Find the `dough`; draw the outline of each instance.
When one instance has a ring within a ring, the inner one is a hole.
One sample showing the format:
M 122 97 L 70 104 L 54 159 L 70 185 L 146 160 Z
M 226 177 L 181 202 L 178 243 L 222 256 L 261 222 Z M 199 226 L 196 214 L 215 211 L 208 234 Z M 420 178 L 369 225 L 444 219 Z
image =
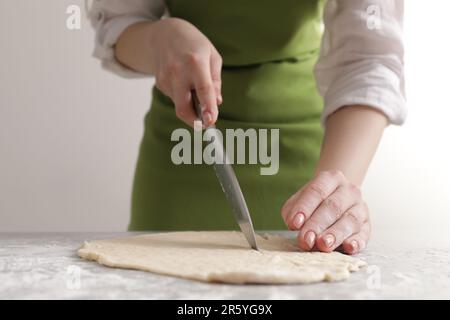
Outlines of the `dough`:
M 123 238 L 86 242 L 78 251 L 78 255 L 85 259 L 94 260 L 103 265 L 111 267 L 135 269 L 184 278 L 203 281 L 214 282 L 234 283 L 238 284 L 247 283 L 281 284 L 294 283 L 309 283 L 323 281 L 336 281 L 348 278 L 350 271 L 356 271 L 367 263 L 361 260 L 340 253 L 300 252 L 295 240 L 273 235 L 256 236 L 260 251 L 250 249 L 242 233 L 235 231 L 214 231 L 212 232 L 181 232 L 159 233 Z

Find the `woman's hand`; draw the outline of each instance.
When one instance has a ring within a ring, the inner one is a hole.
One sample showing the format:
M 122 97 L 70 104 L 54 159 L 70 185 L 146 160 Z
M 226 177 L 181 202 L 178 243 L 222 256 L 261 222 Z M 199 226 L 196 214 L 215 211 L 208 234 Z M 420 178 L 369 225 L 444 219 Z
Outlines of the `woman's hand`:
M 341 246 L 345 253 L 354 254 L 364 249 L 369 239 L 371 230 L 368 207 L 362 198 L 360 189 L 346 179 L 341 171 L 322 171 L 316 177 L 288 199 L 282 209 L 282 216 L 287 226 L 292 230 L 298 230 L 298 242 L 301 249 L 308 251 L 315 249 L 326 252 L 330 252 Z
M 177 117 L 192 127 L 193 122 L 198 119 L 192 105 L 190 89 L 195 89 L 202 107 L 202 117 L 205 127 L 215 123 L 218 116 L 218 105 L 222 103 L 221 88 L 221 76 L 222 58 L 209 40 L 195 27 L 185 20 L 174 18 L 167 18 L 153 24 L 153 30 L 150 42 L 153 47 L 152 68 L 155 75 L 157 88 L 172 99 L 174 103 Z

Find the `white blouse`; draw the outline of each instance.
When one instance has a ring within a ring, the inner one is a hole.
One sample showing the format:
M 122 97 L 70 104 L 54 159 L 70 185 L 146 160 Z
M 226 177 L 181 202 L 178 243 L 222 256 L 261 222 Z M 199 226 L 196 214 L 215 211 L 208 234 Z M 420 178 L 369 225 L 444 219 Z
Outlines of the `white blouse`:
M 328 0 L 324 12 L 324 34 L 320 51 L 320 56 L 314 70 L 318 89 L 325 103 L 322 119 L 322 124 L 327 117 L 341 107 L 348 105 L 364 105 L 372 107 L 384 113 L 392 124 L 402 125 L 407 115 L 405 99 L 402 28 L 403 22 L 403 0 Z M 154 21 L 160 19 L 166 11 L 165 0 L 94 0 L 88 9 L 88 16 L 96 31 L 96 41 L 93 55 L 101 61 L 104 68 L 121 76 L 129 78 L 144 77 L 148 76 L 126 68 L 115 59 L 114 46 L 121 33 L 130 25 L 142 21 Z

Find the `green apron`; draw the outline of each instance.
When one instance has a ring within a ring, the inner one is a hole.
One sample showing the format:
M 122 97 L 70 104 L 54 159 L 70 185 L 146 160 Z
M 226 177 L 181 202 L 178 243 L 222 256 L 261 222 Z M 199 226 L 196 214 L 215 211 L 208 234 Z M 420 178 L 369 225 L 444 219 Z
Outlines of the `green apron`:
M 171 16 L 187 20 L 207 36 L 223 57 L 222 84 L 223 103 L 219 108 L 218 130 L 229 128 L 279 129 L 279 172 L 275 175 L 260 175 L 261 164 L 233 164 L 256 229 L 285 229 L 280 213 L 283 203 L 305 183 L 311 178 L 318 158 L 323 134 L 320 122 L 322 101 L 317 92 L 312 70 L 317 59 L 321 38 L 321 21 L 323 1 L 274 0 L 194 0 L 167 0 L 167 5 Z M 187 164 L 175 165 L 171 159 L 171 150 L 178 142 L 171 142 L 171 133 L 178 128 L 185 128 L 193 131 L 176 118 L 172 101 L 154 87 L 151 108 L 144 120 L 145 130 L 140 149 L 133 187 L 130 230 L 220 230 L 237 228 L 231 209 L 216 177 L 212 166 L 204 164 Z

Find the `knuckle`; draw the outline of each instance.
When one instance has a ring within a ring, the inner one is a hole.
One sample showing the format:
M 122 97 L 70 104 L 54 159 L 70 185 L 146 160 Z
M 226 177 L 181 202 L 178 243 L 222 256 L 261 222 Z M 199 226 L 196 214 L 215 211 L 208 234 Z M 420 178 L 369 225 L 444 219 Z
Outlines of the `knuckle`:
M 334 228 L 327 231 L 326 232 L 326 233 L 331 234 L 335 237 L 335 244 L 333 245 L 337 246 L 345 239 L 346 231 L 344 228 Z
M 193 53 L 189 53 L 186 55 L 186 59 L 189 64 L 193 66 L 198 66 L 202 63 L 203 55 L 197 52 L 191 52 Z
M 336 218 L 340 218 L 342 214 L 342 207 L 341 202 L 334 198 L 327 198 L 324 203 L 325 206 L 331 211 L 335 214 Z
M 311 216 L 304 224 L 301 229 L 301 232 L 304 234 L 311 230 L 315 232 L 317 231 L 318 222 L 315 218 L 314 216 Z
M 339 227 L 335 227 L 334 230 L 339 235 L 338 237 L 341 241 L 341 242 L 343 241 L 354 233 L 355 230 L 354 229 L 352 225 L 348 224 L 340 224 Z
M 183 118 L 185 116 L 185 112 L 182 108 L 178 107 L 176 107 L 175 110 L 176 116 L 179 118 Z
M 316 182 L 313 183 L 311 183 L 310 188 L 310 189 L 316 196 L 320 198 L 321 201 L 325 200 L 327 196 L 324 186 Z
M 348 211 L 347 210 L 346 216 L 349 221 L 354 225 L 355 229 L 360 227 L 361 226 L 361 222 L 357 214 L 352 210 Z
M 199 94 L 208 94 L 212 91 L 214 90 L 214 85 L 213 87 L 212 83 L 202 83 L 197 86 L 196 85 L 196 90 L 197 90 Z
M 166 68 L 168 74 L 173 75 L 175 76 L 180 74 L 181 72 L 182 66 L 183 65 L 176 61 L 173 61 L 168 64 Z
M 320 234 L 321 232 L 325 230 L 326 226 L 324 225 L 322 220 L 314 215 L 312 215 L 308 221 L 306 223 L 304 229 L 307 230 L 313 230 L 316 234 Z
M 211 76 L 212 80 L 217 84 L 215 85 L 220 85 L 221 79 L 221 77 L 219 73 L 212 73 Z
M 349 183 L 348 186 L 348 188 L 351 194 L 358 198 L 360 198 L 362 197 L 362 193 L 360 187 L 352 183 Z

